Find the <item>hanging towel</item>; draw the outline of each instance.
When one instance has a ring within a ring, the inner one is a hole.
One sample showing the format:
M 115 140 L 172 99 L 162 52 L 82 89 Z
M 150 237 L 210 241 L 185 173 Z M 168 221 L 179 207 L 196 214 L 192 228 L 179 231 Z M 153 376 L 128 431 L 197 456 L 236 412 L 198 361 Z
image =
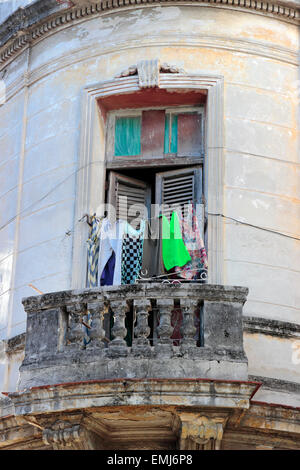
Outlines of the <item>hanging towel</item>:
M 145 225 L 145 221 L 141 220 L 140 229 L 135 231 L 128 223 L 129 227 L 126 227 L 126 232 L 123 239 L 122 251 L 121 284 L 133 284 L 140 273 L 142 265 L 143 245 L 144 239 Z
M 170 225 L 166 217 L 167 216 L 162 215 L 162 254 L 164 265 L 167 271 L 175 267 L 181 267 L 191 261 L 191 257 L 182 239 L 181 230 L 180 224 L 177 212 L 175 210 L 171 216 Z
M 199 278 L 200 272 L 204 269 L 208 269 L 208 265 L 207 256 L 203 240 L 200 231 L 194 206 L 191 202 L 188 206 L 186 218 L 182 217 L 181 220 L 182 237 L 185 244 L 189 251 L 192 260 L 189 262 L 182 268 L 176 267 L 175 271 L 179 277 L 186 279 L 195 280 Z
M 102 218 L 98 218 L 94 215 L 91 219 L 92 224 L 90 237 L 87 241 L 88 247 L 88 264 L 87 283 L 87 287 L 92 288 L 97 287 L 98 281 L 98 271 L 99 249 L 99 237 L 101 229 L 102 222 Z

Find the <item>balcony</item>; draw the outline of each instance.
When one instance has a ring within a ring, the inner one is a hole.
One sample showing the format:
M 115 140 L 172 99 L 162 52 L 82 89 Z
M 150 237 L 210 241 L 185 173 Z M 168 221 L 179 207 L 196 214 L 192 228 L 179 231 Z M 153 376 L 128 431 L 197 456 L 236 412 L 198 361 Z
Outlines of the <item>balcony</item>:
M 250 399 L 261 384 L 247 380 L 247 360 L 243 348 L 242 309 L 248 292 L 247 288 L 213 285 L 193 282 L 155 283 L 140 281 L 133 285 L 57 292 L 23 299 L 23 304 L 28 316 L 24 360 L 21 366 L 18 391 L 7 394 L 2 428 L 3 448 L 114 450 L 155 449 L 203 450 L 228 448 L 231 437 L 236 435 L 238 424 L 250 407 Z
M 22 299 L 27 316 L 27 326 L 25 356 L 20 372 L 20 390 L 52 384 L 95 380 L 120 379 L 192 379 L 247 380 L 247 360 L 243 348 L 242 309 L 248 292 L 248 288 L 192 283 L 140 283 L 132 285 L 116 286 L 51 293 Z

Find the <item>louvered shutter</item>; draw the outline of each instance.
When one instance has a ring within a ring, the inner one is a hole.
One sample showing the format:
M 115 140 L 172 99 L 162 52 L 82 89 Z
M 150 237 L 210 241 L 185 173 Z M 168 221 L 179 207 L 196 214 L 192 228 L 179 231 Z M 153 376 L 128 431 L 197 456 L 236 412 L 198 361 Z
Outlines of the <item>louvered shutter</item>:
M 202 195 L 202 167 L 194 167 L 157 173 L 156 178 L 156 204 L 163 205 L 162 210 L 166 213 L 179 206 L 182 210 L 187 203 L 201 204 Z
M 202 167 L 202 166 L 157 173 L 156 178 L 156 202 L 157 206 L 155 215 L 162 213 L 170 218 L 171 213 L 175 210 L 179 210 L 183 216 L 185 215 L 188 203 L 193 203 L 196 210 L 199 225 L 203 235 L 204 225 L 204 205 L 202 202 Z
M 142 218 L 147 218 L 150 210 L 151 196 L 151 191 L 149 186 L 143 181 L 128 177 L 112 171 L 111 170 L 109 180 L 109 191 L 108 202 L 115 210 L 116 220 L 121 219 L 126 220 L 130 223 L 134 220 L 139 220 Z M 111 218 L 114 218 L 112 212 L 112 207 L 109 209 Z

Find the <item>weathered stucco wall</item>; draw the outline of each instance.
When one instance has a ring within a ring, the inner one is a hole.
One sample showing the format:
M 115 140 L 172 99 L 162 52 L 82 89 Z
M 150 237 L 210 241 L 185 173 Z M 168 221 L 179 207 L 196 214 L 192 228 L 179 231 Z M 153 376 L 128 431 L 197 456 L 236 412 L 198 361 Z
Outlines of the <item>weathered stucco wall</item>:
M 27 284 L 31 283 L 44 292 L 71 289 L 72 245 L 73 233 L 81 222 L 74 219 L 77 159 L 79 150 L 82 88 L 97 82 L 110 79 L 139 60 L 156 58 L 184 69 L 188 73 L 212 73 L 224 76 L 224 119 L 225 129 L 224 152 L 224 215 L 294 237 L 299 237 L 299 155 L 297 149 L 298 70 L 296 63 L 298 48 L 298 29 L 294 24 L 249 12 L 231 11 L 220 8 L 175 5 L 150 7 L 110 13 L 71 25 L 43 39 L 24 51 L 4 68 L 8 99 L 0 109 L 0 221 L 0 275 L 2 279 L 0 302 L 0 338 L 10 337 L 25 331 L 26 319 L 20 299 L 35 293 Z M 224 284 L 248 286 L 250 291 L 243 311 L 247 315 L 299 323 L 299 275 L 300 243 L 294 239 L 224 219 Z M 288 353 L 281 357 L 282 365 L 277 366 L 279 351 L 277 341 L 269 342 L 266 366 L 258 364 L 265 359 L 265 339 L 255 338 L 246 341 L 245 346 L 249 362 L 249 374 L 274 376 L 300 382 L 298 366 L 293 365 Z

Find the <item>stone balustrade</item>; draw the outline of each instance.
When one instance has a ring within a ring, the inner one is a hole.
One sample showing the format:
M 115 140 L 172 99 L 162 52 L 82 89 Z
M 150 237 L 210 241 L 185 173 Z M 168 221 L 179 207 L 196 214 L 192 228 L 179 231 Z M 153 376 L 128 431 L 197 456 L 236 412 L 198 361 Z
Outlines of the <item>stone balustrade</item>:
M 50 384 L 89 380 L 121 378 L 195 378 L 247 379 L 247 360 L 243 348 L 242 310 L 248 292 L 247 288 L 181 282 L 172 284 L 158 283 L 142 283 L 117 287 L 113 286 L 75 291 L 64 291 L 26 298 L 23 303 L 27 316 L 27 325 L 25 357 L 20 370 L 21 375 L 20 388 Z

